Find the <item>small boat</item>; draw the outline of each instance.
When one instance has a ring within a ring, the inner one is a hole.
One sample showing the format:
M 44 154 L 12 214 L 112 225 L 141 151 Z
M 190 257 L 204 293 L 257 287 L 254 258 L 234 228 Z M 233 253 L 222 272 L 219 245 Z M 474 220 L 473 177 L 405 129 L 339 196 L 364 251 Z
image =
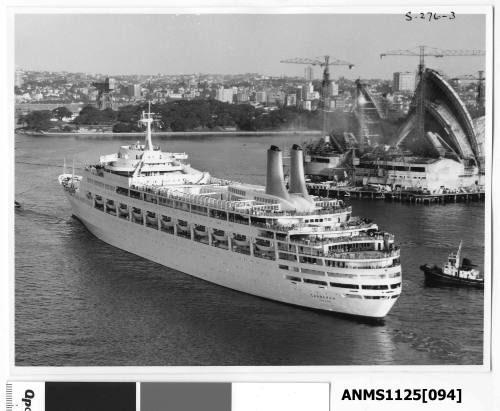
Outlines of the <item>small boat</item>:
M 190 228 L 188 224 L 184 221 L 178 220 L 177 227 L 178 231 L 184 232 L 188 232 Z
M 233 239 L 234 244 L 235 244 L 238 246 L 249 246 L 249 241 L 245 236 L 241 235 L 236 235 Z
M 153 224 L 157 224 L 157 218 L 155 213 L 152 213 L 148 211 L 146 215 L 146 219 L 148 223 Z
M 17 209 L 21 209 L 22 207 L 21 203 L 15 200 L 15 208 Z
M 226 242 L 227 240 L 227 235 L 223 232 L 225 231 L 218 230 L 214 230 L 213 233 L 213 237 L 218 241 L 222 242 Z
M 140 221 L 142 221 L 142 213 L 140 209 L 134 207 L 132 211 L 132 214 L 135 220 Z
M 258 239 L 255 243 L 255 247 L 262 251 L 273 251 L 274 249 L 274 244 L 271 242 L 266 240 L 262 240 Z
M 420 269 L 424 272 L 426 282 L 430 284 L 441 284 L 461 286 L 466 286 L 480 288 L 484 288 L 484 278 L 478 269 L 476 269 L 469 259 L 463 258 L 462 264 L 460 265 L 462 243 L 461 241 L 458 250 L 456 254 L 452 252 L 449 256 L 447 261 L 442 268 L 436 265 L 432 266 L 428 264 L 420 266 Z
M 195 233 L 199 236 L 204 237 L 208 236 L 208 232 L 206 231 L 206 227 L 204 226 L 195 225 L 194 229 Z
M 165 227 L 172 227 L 174 226 L 174 222 L 171 217 L 162 216 L 161 223 L 162 226 Z
M 107 210 L 114 211 L 116 211 L 116 206 L 113 201 L 114 200 L 107 200 L 106 205 Z

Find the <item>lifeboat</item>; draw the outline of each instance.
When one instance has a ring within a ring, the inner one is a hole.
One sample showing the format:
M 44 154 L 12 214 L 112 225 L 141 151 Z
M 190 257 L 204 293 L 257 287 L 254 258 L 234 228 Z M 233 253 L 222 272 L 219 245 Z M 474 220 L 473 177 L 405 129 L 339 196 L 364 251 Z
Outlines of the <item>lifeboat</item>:
M 151 224 L 157 224 L 158 219 L 157 218 L 155 213 L 147 212 L 146 217 L 147 222 Z
M 103 205 L 103 198 L 101 196 L 97 195 L 95 197 L 95 203 L 98 205 Z
M 140 209 L 134 207 L 132 211 L 132 213 L 133 217 L 137 220 L 142 220 L 142 213 Z
M 171 217 L 162 216 L 161 223 L 162 227 L 172 227 L 174 224 L 174 222 Z
M 272 242 L 264 240 L 256 240 L 258 241 L 254 243 L 255 247 L 262 251 L 273 251 L 274 249 L 274 245 Z
M 225 231 L 219 230 L 214 230 L 213 233 L 213 237 L 218 241 L 223 242 L 227 242 L 227 235 L 223 232 Z
M 195 226 L 194 229 L 195 233 L 200 236 L 204 237 L 208 236 L 208 232 L 206 231 L 206 227 L 202 226 Z
M 239 246 L 249 246 L 250 242 L 249 241 L 245 236 L 241 235 L 236 235 L 233 239 L 234 244 L 238 245 Z
M 116 206 L 113 201 L 114 200 L 107 200 L 106 205 L 107 210 L 112 211 L 116 211 Z
M 128 216 L 129 214 L 129 212 L 127 208 L 126 209 L 126 205 L 125 208 L 124 208 L 120 206 L 119 209 L 119 214 L 123 216 Z
M 185 232 L 189 231 L 189 227 L 187 223 L 185 222 L 182 223 L 178 222 L 177 225 L 178 230 L 184 232 Z

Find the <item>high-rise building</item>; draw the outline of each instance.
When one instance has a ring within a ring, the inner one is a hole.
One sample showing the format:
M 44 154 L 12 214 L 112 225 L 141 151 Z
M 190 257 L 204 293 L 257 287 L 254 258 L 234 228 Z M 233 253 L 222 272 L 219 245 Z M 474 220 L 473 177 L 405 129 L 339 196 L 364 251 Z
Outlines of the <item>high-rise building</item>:
M 297 95 L 295 94 L 288 94 L 286 98 L 286 105 L 289 106 L 296 106 L 297 104 Z
M 23 74 L 24 74 L 22 70 L 20 69 L 16 69 L 15 76 L 15 86 L 20 87 L 22 87 L 23 83 Z
M 284 105 L 285 101 L 285 94 L 283 91 L 277 90 L 272 90 L 274 91 L 269 91 L 267 94 L 267 104 L 270 105 Z
M 241 90 L 243 91 L 238 91 L 236 98 L 238 103 L 244 103 L 249 101 L 249 93 L 245 90 Z
M 267 95 L 266 91 L 257 91 L 256 94 L 256 102 L 259 103 L 263 104 L 267 102 Z
M 337 83 L 333 81 L 331 81 L 330 88 L 330 96 L 338 96 L 339 92 L 339 87 Z
M 312 110 L 312 106 L 311 101 L 303 101 L 302 104 L 302 108 L 305 110 L 310 111 Z
M 311 82 L 313 79 L 313 70 L 312 66 L 307 66 L 304 70 L 304 75 L 305 79 L 307 82 Z
M 411 92 L 415 90 L 416 80 L 415 73 L 411 72 L 394 72 L 393 75 L 393 92 L 405 91 L 409 91 Z
M 126 95 L 132 98 L 138 99 L 141 98 L 142 94 L 142 89 L 140 84 L 135 84 L 133 85 L 128 85 L 124 87 L 124 91 Z
M 216 94 L 216 100 L 232 104 L 233 102 L 234 91 L 233 88 L 226 89 L 222 86 L 221 86 L 217 89 Z

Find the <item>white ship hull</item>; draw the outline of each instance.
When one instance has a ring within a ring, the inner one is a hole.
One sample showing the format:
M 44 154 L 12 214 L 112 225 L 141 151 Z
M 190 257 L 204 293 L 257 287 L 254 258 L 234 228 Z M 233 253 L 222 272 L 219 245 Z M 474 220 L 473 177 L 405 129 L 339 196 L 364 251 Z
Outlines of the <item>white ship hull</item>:
M 95 236 L 108 244 L 150 260 L 193 276 L 228 288 L 269 299 L 305 307 L 351 315 L 378 318 L 385 317 L 397 299 L 362 299 L 348 298 L 344 293 L 332 288 L 319 287 L 313 284 L 296 284 L 285 279 L 284 273 L 277 261 L 268 260 L 227 250 L 150 228 L 104 212 L 95 208 L 90 204 L 67 192 L 66 193 L 74 214 L 86 227 Z

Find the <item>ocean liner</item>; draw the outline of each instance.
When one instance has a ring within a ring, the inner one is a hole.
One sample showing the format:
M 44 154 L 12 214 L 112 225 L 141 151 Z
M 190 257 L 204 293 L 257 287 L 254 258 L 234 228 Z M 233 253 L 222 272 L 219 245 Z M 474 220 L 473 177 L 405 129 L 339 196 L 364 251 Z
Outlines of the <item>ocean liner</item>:
M 111 245 L 204 280 L 249 294 L 295 305 L 357 316 L 381 318 L 387 315 L 401 293 L 400 251 L 392 234 L 380 231 L 376 224 L 366 219 L 351 216 L 352 208 L 340 200 L 315 197 L 308 195 L 304 178 L 303 155 L 300 146 L 294 145 L 291 151 L 291 165 L 288 189 L 283 178 L 282 151 L 273 145 L 267 152 L 267 174 L 265 187 L 215 178 L 207 172 L 194 169 L 187 163 L 188 154 L 165 152 L 153 145 L 151 135 L 152 114 L 144 111 L 141 121 L 147 126 L 145 142 L 122 146 L 116 154 L 101 156 L 97 164 L 86 166 L 81 176 L 65 172 L 58 177 L 74 214 L 97 238 Z

